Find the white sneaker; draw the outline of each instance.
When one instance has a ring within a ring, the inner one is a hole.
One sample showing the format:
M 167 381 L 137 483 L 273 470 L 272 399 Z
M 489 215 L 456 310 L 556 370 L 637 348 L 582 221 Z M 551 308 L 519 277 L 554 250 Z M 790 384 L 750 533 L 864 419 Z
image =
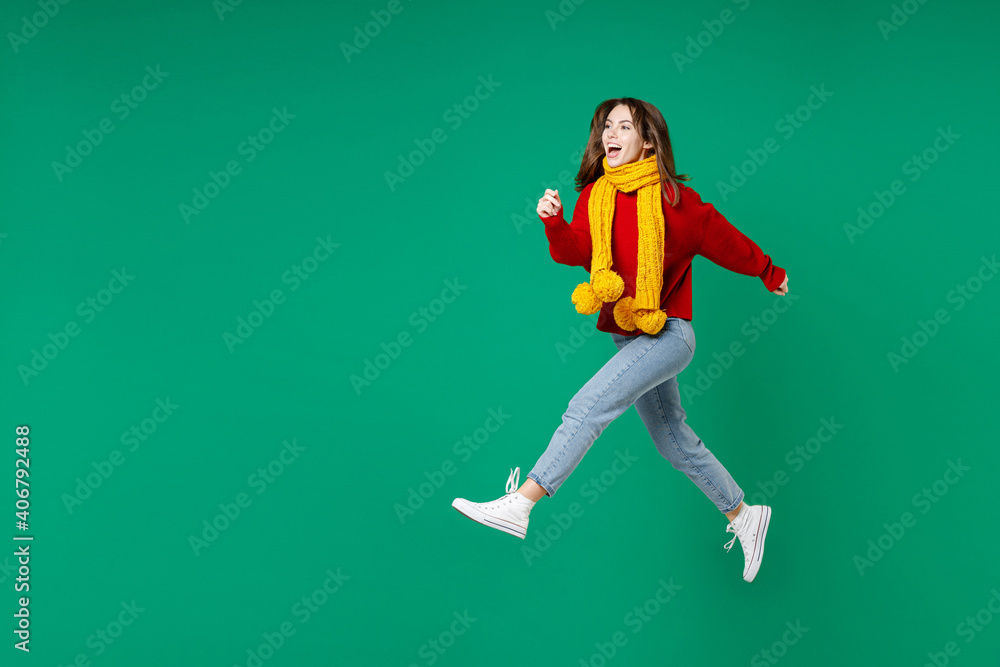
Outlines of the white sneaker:
M 507 493 L 499 499 L 483 503 L 474 503 L 462 498 L 456 498 L 451 505 L 462 514 L 475 521 L 524 539 L 529 520 L 528 515 L 533 504 L 530 500 L 516 491 L 519 486 L 519 467 L 512 470 L 507 482 L 506 489 Z
M 734 537 L 724 546 L 728 552 L 738 536 L 745 556 L 745 564 L 743 577 L 748 583 L 753 581 L 759 569 L 764 551 L 764 544 L 771 515 L 771 507 L 762 505 L 745 505 L 734 522 L 730 522 L 727 526 L 726 531 L 735 533 Z

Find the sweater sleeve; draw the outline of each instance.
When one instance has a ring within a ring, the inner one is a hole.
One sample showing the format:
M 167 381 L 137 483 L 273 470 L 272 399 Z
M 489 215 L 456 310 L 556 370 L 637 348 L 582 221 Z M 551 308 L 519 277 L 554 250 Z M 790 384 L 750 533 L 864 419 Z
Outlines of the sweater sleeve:
M 568 224 L 563 218 L 563 206 L 555 216 L 539 216 L 545 227 L 545 232 L 549 242 L 551 256 L 555 262 L 572 266 L 581 266 L 590 271 L 592 253 L 588 206 L 590 187 L 588 185 L 580 194 L 576 202 L 572 221 Z
M 709 203 L 700 203 L 705 209 L 702 239 L 698 253 L 718 265 L 729 270 L 743 275 L 759 277 L 769 292 L 777 289 L 785 279 L 786 271 L 772 263 L 772 259 L 761 250 L 755 243 L 736 228 Z

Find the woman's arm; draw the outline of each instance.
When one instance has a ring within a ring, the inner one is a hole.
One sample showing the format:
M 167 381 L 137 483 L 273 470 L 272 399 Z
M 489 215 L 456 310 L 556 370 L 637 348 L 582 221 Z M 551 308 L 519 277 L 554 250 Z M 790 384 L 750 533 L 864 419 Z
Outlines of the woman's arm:
M 572 222 L 568 224 L 564 219 L 562 206 L 554 216 L 539 216 L 545 226 L 545 232 L 549 242 L 551 255 L 554 261 L 571 266 L 583 266 L 589 273 L 592 254 L 591 237 L 587 205 L 592 184 L 589 184 L 580 194 L 576 202 Z
M 701 203 L 707 209 L 703 224 L 703 234 L 698 253 L 716 264 L 739 274 L 759 277 L 770 292 L 780 288 L 787 274 L 784 269 L 773 264 L 772 260 L 755 243 L 736 228 L 709 203 Z

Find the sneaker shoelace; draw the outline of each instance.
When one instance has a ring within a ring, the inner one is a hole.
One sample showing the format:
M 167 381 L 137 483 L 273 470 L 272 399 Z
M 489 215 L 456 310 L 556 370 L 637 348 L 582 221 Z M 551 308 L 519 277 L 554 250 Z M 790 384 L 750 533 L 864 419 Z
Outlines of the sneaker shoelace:
M 511 470 L 511 473 L 507 480 L 505 489 L 506 491 L 505 495 L 492 501 L 480 503 L 484 509 L 497 509 L 505 505 L 513 500 L 511 493 L 515 491 L 519 486 L 519 479 L 520 467 Z
M 736 540 L 740 536 L 740 532 L 733 523 L 728 524 L 725 532 L 730 532 L 735 533 L 733 537 L 724 547 L 728 552 L 731 548 Z M 741 539 L 741 545 L 744 551 L 744 555 L 747 556 L 747 545 Z
M 517 467 L 511 470 L 511 473 L 507 481 L 506 488 L 506 492 L 509 493 L 515 490 L 519 487 L 519 474 L 521 468 Z

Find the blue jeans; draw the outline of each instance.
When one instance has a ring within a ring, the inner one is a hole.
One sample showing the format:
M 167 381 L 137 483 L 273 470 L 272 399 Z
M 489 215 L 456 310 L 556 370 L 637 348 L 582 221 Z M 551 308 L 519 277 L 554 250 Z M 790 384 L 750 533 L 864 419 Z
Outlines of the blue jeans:
M 528 475 L 552 497 L 580 462 L 593 443 L 609 424 L 634 404 L 658 451 L 675 468 L 685 473 L 723 513 L 734 510 L 744 498 L 744 493 L 726 469 L 685 422 L 686 414 L 681 405 L 677 376 L 692 360 L 696 344 L 692 323 L 684 318 L 669 317 L 661 331 L 654 335 L 623 336 L 615 333 L 609 334 L 619 350 L 572 398 L 548 446 Z

